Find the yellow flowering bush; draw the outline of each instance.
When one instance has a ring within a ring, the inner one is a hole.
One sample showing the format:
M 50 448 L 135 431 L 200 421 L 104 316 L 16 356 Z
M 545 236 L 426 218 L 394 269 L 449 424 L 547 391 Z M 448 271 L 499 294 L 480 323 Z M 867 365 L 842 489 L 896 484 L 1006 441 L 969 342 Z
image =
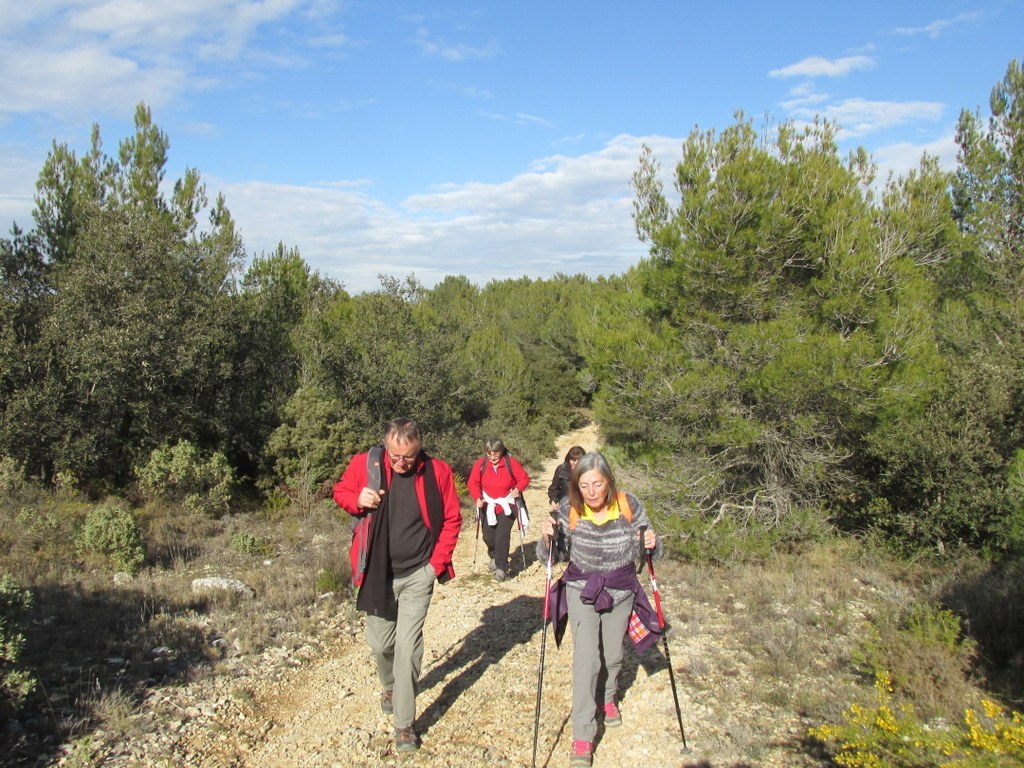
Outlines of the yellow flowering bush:
M 847 768 L 1007 768 L 1024 765 L 1024 715 L 1007 709 L 989 700 L 982 701 L 980 711 L 967 707 L 962 722 L 938 727 L 921 724 L 910 706 L 901 706 L 895 712 L 892 703 L 892 684 L 887 674 L 882 672 L 875 675 L 876 704 L 873 708 L 852 704 L 844 717 L 844 724 L 826 724 L 810 729 L 810 736 L 821 741 L 834 751 L 834 763 Z

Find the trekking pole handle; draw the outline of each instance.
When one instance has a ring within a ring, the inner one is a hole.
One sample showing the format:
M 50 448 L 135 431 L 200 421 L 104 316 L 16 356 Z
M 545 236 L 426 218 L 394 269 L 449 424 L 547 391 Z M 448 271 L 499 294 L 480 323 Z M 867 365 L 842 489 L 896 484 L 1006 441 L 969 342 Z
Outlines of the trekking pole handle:
M 645 546 L 646 538 L 646 533 L 648 529 L 648 525 L 641 525 L 639 528 L 639 535 L 641 546 L 645 554 L 645 555 L 652 551 Z

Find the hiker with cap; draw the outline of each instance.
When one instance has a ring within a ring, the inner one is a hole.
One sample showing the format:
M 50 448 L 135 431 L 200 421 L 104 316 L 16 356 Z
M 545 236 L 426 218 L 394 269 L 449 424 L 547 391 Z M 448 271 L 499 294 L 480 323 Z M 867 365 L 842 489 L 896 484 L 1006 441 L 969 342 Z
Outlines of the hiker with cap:
M 529 486 L 530 478 L 520 462 L 508 452 L 502 440 L 495 437 L 485 441 L 485 454 L 476 461 L 467 479 L 467 488 L 476 505 L 477 513 L 481 517 L 483 536 L 491 562 L 491 566 L 495 581 L 504 581 L 509 571 L 509 553 L 512 529 L 518 524 L 525 525 L 521 493 Z
M 358 519 L 351 549 L 354 582 L 359 588 L 355 607 L 366 612 L 366 639 L 374 655 L 382 691 L 380 705 L 384 712 L 393 713 L 396 751 L 413 752 L 420 746 L 414 729 L 416 702 L 424 650 L 423 629 L 435 582 L 444 583 L 454 577 L 452 559 L 462 522 L 460 505 L 450 465 L 423 452 L 419 425 L 407 418 L 396 418 L 387 425 L 382 445 L 353 457 L 333 491 L 336 503 Z
M 580 457 L 584 455 L 586 451 L 580 445 L 574 445 L 568 450 L 562 463 L 556 467 L 551 484 L 548 489 L 548 494 L 551 510 L 556 510 L 560 502 L 568 496 L 573 471 Z
M 656 537 L 642 503 L 633 494 L 619 492 L 612 471 L 602 453 L 592 452 L 581 456 L 573 472 L 568 495 L 541 525 L 541 536 L 537 543 L 538 560 L 545 561 L 553 545 L 558 560 L 568 558 L 568 567 L 550 589 L 556 643 L 560 644 L 567 623 L 573 638 L 571 725 L 573 738 L 570 756 L 570 766 L 591 766 L 599 715 L 607 728 L 623 724 L 617 698 L 617 686 L 627 632 L 636 650 L 643 652 L 658 642 L 660 623 L 638 580 L 636 563 L 642 562 L 647 550 L 659 557 L 663 548 L 660 538 Z

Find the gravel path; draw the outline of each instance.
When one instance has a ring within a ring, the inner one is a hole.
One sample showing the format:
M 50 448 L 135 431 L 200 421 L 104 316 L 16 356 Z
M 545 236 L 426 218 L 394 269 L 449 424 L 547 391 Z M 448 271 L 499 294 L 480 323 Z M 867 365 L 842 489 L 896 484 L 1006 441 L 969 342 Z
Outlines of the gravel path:
M 525 494 L 534 518 L 525 541 L 526 569 L 517 547 L 513 574 L 503 583 L 494 582 L 487 568 L 486 547 L 475 542 L 475 527 L 467 522 L 455 554 L 456 580 L 436 588 L 426 627 L 426 648 L 416 727 L 423 743 L 416 754 L 395 753 L 391 717 L 380 712 L 377 674 L 360 626 L 356 638 L 348 636 L 347 616 L 335 617 L 335 630 L 316 633 L 329 640 L 280 654 L 264 654 L 263 664 L 242 663 L 215 677 L 175 691 L 158 693 L 149 708 L 161 714 L 162 725 L 101 762 L 106 766 L 178 766 L 271 768 L 415 766 L 419 768 L 463 768 L 489 765 L 516 768 L 531 766 L 540 648 L 544 567 L 533 556 L 539 517 L 547 508 L 546 489 L 555 467 L 570 445 L 597 446 L 593 426 L 562 437 L 552 458 Z M 712 750 L 683 752 L 666 663 L 660 649 L 641 658 L 628 651 L 620 682 L 623 727 L 599 730 L 594 762 L 596 768 L 626 766 L 711 768 L 752 765 L 731 752 L 728 735 L 715 726 L 713 714 L 690 698 L 683 668 L 708 638 L 705 632 L 679 631 L 670 640 L 683 718 L 691 748 L 703 740 Z M 556 647 L 549 627 L 536 766 L 567 766 L 571 735 L 569 723 L 572 642 L 568 631 L 561 648 Z M 660 570 L 662 595 L 669 615 L 685 608 Z M 765 755 L 756 765 L 797 765 L 776 755 Z

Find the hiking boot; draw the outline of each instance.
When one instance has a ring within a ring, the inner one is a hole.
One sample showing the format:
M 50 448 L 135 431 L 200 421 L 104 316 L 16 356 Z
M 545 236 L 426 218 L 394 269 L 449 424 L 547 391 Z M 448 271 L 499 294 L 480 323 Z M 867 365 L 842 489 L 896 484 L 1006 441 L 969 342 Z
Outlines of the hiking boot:
M 588 741 L 574 740 L 570 754 L 570 766 L 588 767 L 592 765 L 593 747 L 593 743 Z
M 412 752 L 417 750 L 419 745 L 413 728 L 407 728 L 395 729 L 395 747 L 397 752 Z
M 384 690 L 381 694 L 381 702 L 380 700 L 381 709 L 384 713 L 391 714 L 393 713 L 393 690 Z
M 604 720 L 606 727 L 619 727 L 622 723 L 622 717 L 616 703 L 613 701 L 605 704 L 603 708 L 604 712 Z
M 501 569 L 495 569 L 493 575 L 495 581 L 502 582 L 506 579 L 506 572 Z

